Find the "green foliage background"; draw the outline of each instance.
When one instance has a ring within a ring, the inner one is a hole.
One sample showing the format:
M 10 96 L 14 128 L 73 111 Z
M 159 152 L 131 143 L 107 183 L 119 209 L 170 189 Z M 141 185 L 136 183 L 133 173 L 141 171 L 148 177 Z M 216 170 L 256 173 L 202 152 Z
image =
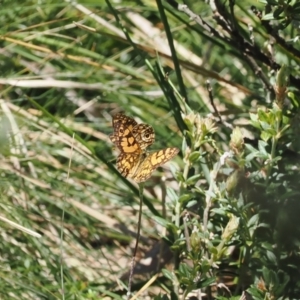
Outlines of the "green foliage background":
M 189 0 L 184 4 L 173 1 L 40 1 L 1 1 L 0 20 L 2 25 L 0 31 L 0 101 L 1 239 L 0 248 L 1 268 L 0 299 L 125 299 L 129 266 L 135 239 L 139 198 L 137 185 L 121 177 L 114 165 L 117 153 L 107 136 L 112 132 L 111 117 L 120 110 L 140 121 L 152 125 L 156 133 L 156 141 L 149 151 L 174 146 L 182 150 L 167 167 L 159 168 L 145 185 L 140 250 L 133 285 L 133 294 L 142 299 L 188 299 L 192 293 L 206 299 L 270 299 L 297 298 L 300 292 L 299 280 L 299 116 L 300 6 L 297 1 L 211 1 L 207 3 Z M 150 266 L 142 258 L 152 259 Z

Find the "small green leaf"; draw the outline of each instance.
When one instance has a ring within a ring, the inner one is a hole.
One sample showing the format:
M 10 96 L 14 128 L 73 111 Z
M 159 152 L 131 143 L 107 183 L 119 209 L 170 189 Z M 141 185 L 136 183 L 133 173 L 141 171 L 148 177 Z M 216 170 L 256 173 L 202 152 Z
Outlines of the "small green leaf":
M 178 200 L 178 196 L 174 190 L 175 189 L 169 188 L 167 189 L 167 193 L 173 203 L 177 202 Z
M 265 147 L 269 146 L 268 145 L 265 141 L 259 140 L 258 144 L 259 152 L 265 156 L 268 156 L 268 154 L 265 148 Z
M 270 251 L 266 251 L 268 252 L 266 253 L 268 258 L 272 264 L 273 263 L 275 265 L 277 265 L 277 259 L 274 253 Z
M 166 269 L 162 269 L 162 274 L 167 278 L 173 282 L 176 280 L 176 277 L 174 273 Z
M 253 215 L 247 223 L 247 227 L 252 227 L 253 225 L 257 225 L 259 219 L 259 215 L 258 214 L 254 214 L 256 215 Z
M 192 207 L 198 203 L 198 201 L 196 200 L 192 200 L 190 201 L 186 204 L 186 208 Z
M 184 203 L 193 198 L 193 195 L 189 194 L 184 194 L 180 196 L 178 200 L 178 202 L 182 204 L 183 203 Z
M 201 174 L 198 174 L 194 175 L 190 177 L 186 180 L 186 184 L 188 185 L 192 185 L 196 183 L 202 175 Z
M 191 153 L 189 157 L 190 162 L 194 162 L 198 161 L 201 155 L 199 151 L 195 151 Z
M 282 7 L 279 7 L 275 9 L 273 14 L 276 19 L 280 18 L 280 14 L 284 11 L 284 7 L 280 6 Z
M 154 216 L 152 217 L 154 221 L 160 225 L 161 225 L 166 228 L 168 227 L 169 228 L 174 227 L 174 224 L 170 222 L 165 219 L 158 216 Z

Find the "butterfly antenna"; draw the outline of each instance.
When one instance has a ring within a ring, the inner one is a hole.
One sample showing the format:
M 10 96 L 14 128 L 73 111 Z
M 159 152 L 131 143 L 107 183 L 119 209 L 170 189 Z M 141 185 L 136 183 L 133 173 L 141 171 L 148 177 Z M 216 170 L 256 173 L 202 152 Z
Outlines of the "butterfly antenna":
M 128 283 L 127 300 L 129 300 L 131 295 L 131 291 L 133 275 L 134 271 L 136 257 L 139 241 L 140 237 L 141 219 L 142 214 L 143 196 L 144 183 L 139 183 L 139 190 L 140 204 L 139 208 L 138 225 L 137 233 L 136 237 L 136 241 L 134 250 L 133 255 L 131 261 L 130 271 Z

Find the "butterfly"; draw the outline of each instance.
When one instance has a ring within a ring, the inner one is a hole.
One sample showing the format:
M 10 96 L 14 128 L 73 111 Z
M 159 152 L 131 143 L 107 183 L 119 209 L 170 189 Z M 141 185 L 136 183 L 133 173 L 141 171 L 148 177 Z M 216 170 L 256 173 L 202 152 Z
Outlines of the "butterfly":
M 152 126 L 145 124 L 139 124 L 133 119 L 121 113 L 118 113 L 113 116 L 112 124 L 114 129 L 114 133 L 110 135 L 111 141 L 116 145 L 120 152 L 120 153 L 117 159 L 117 168 L 122 176 L 133 179 L 137 183 L 146 181 L 152 174 L 155 169 L 168 161 L 178 154 L 179 149 L 175 147 L 167 148 L 149 153 L 145 149 L 155 142 L 155 134 Z

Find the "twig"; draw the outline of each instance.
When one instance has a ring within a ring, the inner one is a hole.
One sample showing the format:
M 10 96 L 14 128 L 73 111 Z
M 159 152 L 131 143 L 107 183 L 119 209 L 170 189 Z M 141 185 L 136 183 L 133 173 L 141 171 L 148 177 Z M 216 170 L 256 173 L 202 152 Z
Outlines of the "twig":
M 259 61 L 271 68 L 275 70 L 280 69 L 280 65 L 275 62 L 272 57 L 270 57 L 261 52 L 260 48 L 253 44 L 247 41 L 236 32 L 231 29 L 229 24 L 224 18 L 220 12 L 224 12 L 224 11 L 218 1 L 214 0 L 210 0 L 210 5 L 214 13 L 214 17 L 218 23 L 225 31 L 230 33 L 231 38 L 223 35 L 205 22 L 201 17 L 193 12 L 187 5 L 179 4 L 173 0 L 166 0 L 170 5 L 179 11 L 184 13 L 187 15 L 199 25 L 212 35 L 224 41 L 234 48 L 238 45 L 240 51 L 243 55 L 247 54 L 249 58 L 250 56 L 257 61 Z M 290 81 L 291 85 L 296 86 L 300 86 L 300 78 L 297 78 L 290 74 Z M 274 37 L 280 45 L 284 45 L 284 40 L 276 34 Z M 288 49 L 290 52 L 295 53 L 293 48 L 285 44 L 284 48 Z M 298 53 L 296 52 L 295 58 L 298 58 Z M 262 14 L 255 14 L 259 17 Z M 270 34 L 273 36 L 275 34 L 271 32 Z M 257 67 L 256 70 L 260 70 Z
M 248 22 L 248 27 L 250 40 L 252 45 L 254 45 L 255 41 L 253 33 L 253 26 L 249 23 Z
M 290 44 L 286 43 L 285 39 L 279 36 L 277 29 L 271 26 L 270 23 L 264 20 L 261 20 L 262 19 L 262 15 L 258 9 L 254 6 L 252 6 L 251 9 L 256 16 L 260 19 L 263 26 L 264 26 L 268 34 L 275 39 L 276 43 L 278 44 L 284 49 L 292 54 L 296 59 L 300 60 L 300 51 L 296 49 Z
M 257 64 L 253 57 L 245 53 L 244 54 L 244 55 L 248 64 L 256 75 L 260 78 L 264 85 L 267 90 L 274 96 L 274 89 L 272 85 L 270 83 L 267 77 L 262 71 L 262 70 Z
M 208 90 L 210 102 L 212 106 L 217 117 L 213 116 L 213 118 L 215 118 L 217 122 L 219 122 L 227 127 L 231 129 L 233 129 L 233 126 L 227 122 L 222 120 L 222 118 L 220 114 L 215 105 L 213 96 L 212 92 L 212 88 L 209 80 L 206 80 L 207 92 Z
M 143 183 L 139 183 L 139 190 L 140 204 L 139 209 L 138 226 L 135 246 L 132 258 L 130 267 L 130 271 L 128 283 L 127 300 L 129 300 L 131 295 L 131 291 L 133 275 L 135 265 L 135 261 L 138 247 L 140 237 L 141 219 L 142 214 L 143 196 L 143 190 L 144 186 Z
M 220 123 L 222 123 L 222 119 L 220 114 L 215 105 L 212 92 L 212 88 L 210 84 L 210 81 L 208 80 L 206 80 L 206 84 L 207 90 L 209 94 L 209 96 L 210 102 L 214 110 L 214 111 L 218 118 Z
M 183 4 L 178 4 L 178 8 L 177 9 L 182 12 L 183 12 L 190 17 L 190 19 L 194 21 L 212 35 L 223 39 L 226 39 L 226 37 L 222 35 L 211 26 L 207 23 L 198 15 L 191 11 L 187 5 Z
M 185 213 L 185 217 L 184 215 L 183 219 L 184 233 L 186 241 L 187 251 L 190 252 L 191 252 L 192 248 L 191 249 L 190 237 L 188 229 L 187 221 L 189 220 L 189 214 L 187 213 Z

